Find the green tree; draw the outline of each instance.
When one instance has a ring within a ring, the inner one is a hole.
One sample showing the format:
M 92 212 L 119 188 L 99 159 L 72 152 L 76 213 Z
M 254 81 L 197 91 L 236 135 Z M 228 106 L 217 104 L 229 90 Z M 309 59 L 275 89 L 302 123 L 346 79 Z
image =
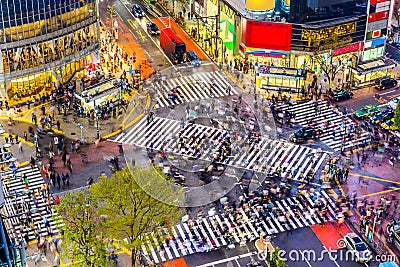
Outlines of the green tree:
M 88 190 L 85 190 L 74 193 L 67 193 L 60 197 L 60 205 L 54 206 L 57 213 L 58 228 L 63 234 L 63 239 L 62 246 L 61 259 L 67 259 L 75 262 L 74 266 L 106 266 L 106 249 L 105 244 L 99 234 L 99 228 L 101 228 L 101 223 L 97 214 L 97 203 Z
M 399 103 L 396 107 L 394 115 L 394 125 L 400 129 L 400 107 Z
M 99 182 L 91 186 L 90 191 L 101 204 L 98 210 L 100 216 L 104 218 L 104 232 L 105 236 L 118 240 L 123 240 L 122 245 L 129 249 L 132 254 L 131 261 L 133 266 L 137 266 L 139 262 L 141 247 L 148 242 L 154 242 L 153 245 L 164 238 L 161 229 L 177 223 L 182 215 L 180 209 L 176 206 L 164 203 L 172 203 L 166 200 L 171 197 L 176 198 L 177 193 L 171 186 L 165 186 L 165 177 L 153 169 L 145 170 L 134 167 L 129 168 L 117 172 L 110 178 L 100 177 Z M 136 181 L 145 181 L 140 187 Z M 147 192 L 151 192 L 151 197 Z
M 329 53 L 322 54 L 314 56 L 314 60 L 319 64 L 321 70 L 326 76 L 328 80 L 330 90 L 331 89 L 332 89 L 334 80 L 339 71 L 341 71 L 343 66 L 343 62 L 339 57 L 335 56 L 333 52 L 334 52 L 332 48 Z

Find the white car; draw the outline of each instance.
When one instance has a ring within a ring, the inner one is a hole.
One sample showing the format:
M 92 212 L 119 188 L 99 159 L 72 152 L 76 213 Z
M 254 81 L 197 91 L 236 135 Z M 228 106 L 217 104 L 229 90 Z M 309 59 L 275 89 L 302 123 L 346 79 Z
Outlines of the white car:
M 400 95 L 399 97 L 397 97 L 388 102 L 389 107 L 394 110 L 395 110 L 400 99 Z
M 349 233 L 344 236 L 344 240 L 346 244 L 347 249 L 351 251 L 354 256 L 354 259 L 358 262 L 368 262 L 372 259 L 373 255 L 366 245 L 359 236 L 354 233 Z

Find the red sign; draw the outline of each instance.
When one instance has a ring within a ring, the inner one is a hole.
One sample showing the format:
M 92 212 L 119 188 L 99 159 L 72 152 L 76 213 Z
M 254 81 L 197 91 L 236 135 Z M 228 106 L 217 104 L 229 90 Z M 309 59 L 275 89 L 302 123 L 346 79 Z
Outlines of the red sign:
M 368 18 L 368 22 L 378 21 L 381 20 L 388 19 L 389 13 L 389 11 L 385 11 L 383 12 L 376 13 L 372 14 L 369 14 Z
M 363 48 L 364 43 L 362 42 L 360 42 L 349 46 L 338 48 L 334 50 L 334 54 L 335 56 L 339 55 L 356 51 L 362 50 Z
M 292 24 L 269 22 L 264 22 L 247 20 L 246 25 L 243 42 L 247 47 L 256 48 L 262 48 L 266 49 L 275 50 L 290 51 L 291 44 Z
M 370 3 L 371 5 L 384 2 L 389 1 L 387 0 L 370 0 Z

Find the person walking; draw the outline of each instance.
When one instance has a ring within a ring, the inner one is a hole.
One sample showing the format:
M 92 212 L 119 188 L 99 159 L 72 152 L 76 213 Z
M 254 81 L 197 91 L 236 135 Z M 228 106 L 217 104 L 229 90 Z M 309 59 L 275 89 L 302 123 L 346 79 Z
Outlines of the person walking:
M 60 189 L 61 183 L 61 178 L 58 172 L 56 175 L 56 179 L 58 187 L 58 189 Z
M 67 158 L 66 160 L 67 153 L 65 152 L 63 152 L 62 156 L 62 160 L 65 167 L 66 166 L 66 162 Z

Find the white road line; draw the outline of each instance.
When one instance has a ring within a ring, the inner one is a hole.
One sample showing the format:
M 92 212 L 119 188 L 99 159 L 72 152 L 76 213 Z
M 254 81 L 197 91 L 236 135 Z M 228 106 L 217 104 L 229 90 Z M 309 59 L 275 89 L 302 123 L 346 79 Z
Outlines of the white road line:
M 197 266 L 198 267 L 207 267 L 214 266 L 218 264 L 220 264 L 231 261 L 237 261 L 239 259 L 250 257 L 257 254 L 257 252 L 253 251 L 255 252 L 251 252 L 244 254 L 232 257 L 217 261 L 212 262 L 205 264 Z
M 392 90 L 387 92 L 379 94 L 377 94 L 381 96 L 384 95 L 389 94 L 394 92 L 397 90 Z

